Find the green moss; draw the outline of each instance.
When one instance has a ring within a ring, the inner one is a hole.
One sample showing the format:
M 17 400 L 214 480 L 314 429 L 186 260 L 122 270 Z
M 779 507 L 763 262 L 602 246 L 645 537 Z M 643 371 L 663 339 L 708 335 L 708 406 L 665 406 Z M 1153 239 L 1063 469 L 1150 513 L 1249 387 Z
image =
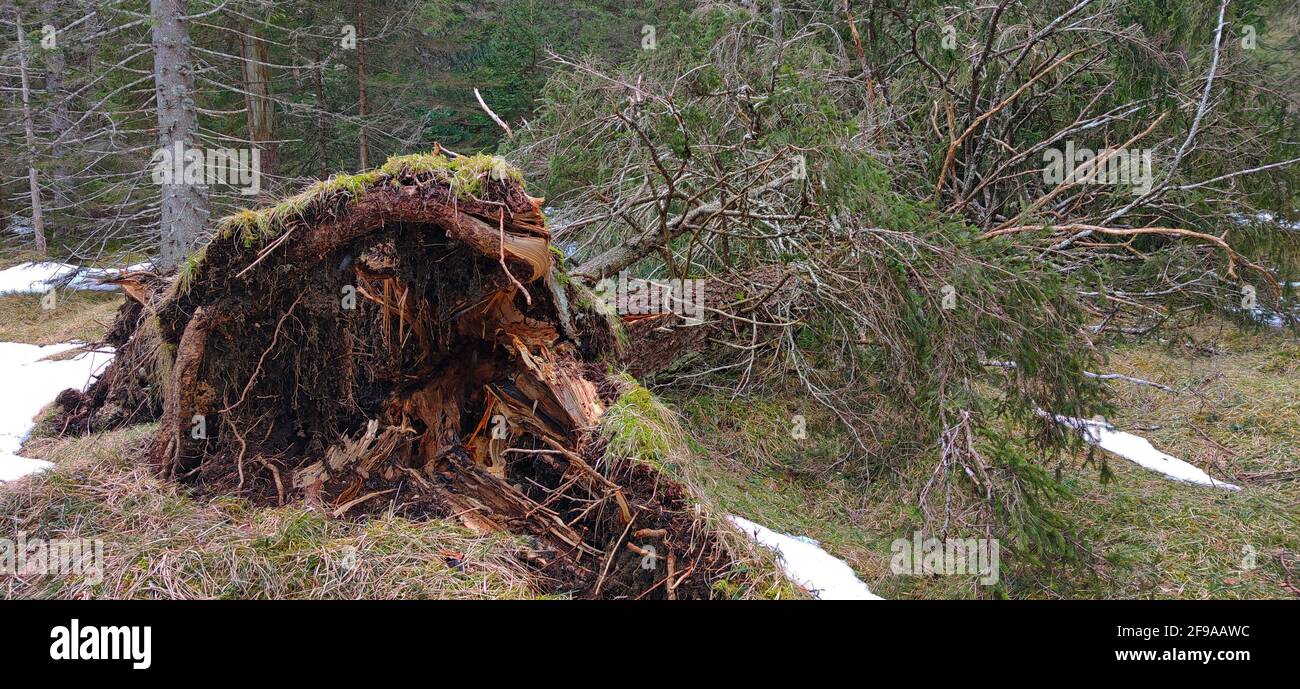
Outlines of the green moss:
M 302 192 L 286 199 L 271 207 L 258 210 L 245 209 L 219 220 L 217 236 L 221 238 L 235 238 L 248 248 L 268 241 L 278 236 L 289 221 L 306 218 L 314 207 L 341 195 L 353 203 L 363 198 L 368 191 L 385 183 L 395 183 L 400 176 L 411 176 L 434 179 L 446 184 L 457 198 L 463 200 L 474 198 L 484 192 L 487 181 L 510 179 L 522 184 L 522 173 L 499 157 L 487 155 L 464 156 L 453 158 L 440 154 L 415 154 L 391 157 L 378 168 L 355 174 L 336 174 L 324 181 L 314 183 Z
M 608 442 L 606 453 L 608 459 L 620 460 L 625 457 L 649 463 L 659 469 L 663 469 L 668 459 L 680 451 L 680 446 L 684 433 L 680 427 L 676 415 L 626 373 L 617 376 L 631 386 L 606 412 L 601 418 L 601 429 Z
M 199 274 L 203 261 L 206 255 L 207 245 L 203 245 L 189 255 L 182 263 L 178 269 L 177 278 L 177 288 L 178 293 L 183 294 L 188 292 L 194 280 Z
M 737 557 L 736 567 L 713 585 L 713 594 L 720 598 L 751 598 L 780 599 L 803 598 L 806 594 L 782 574 L 773 552 L 755 546 L 723 517 L 729 512 L 714 499 L 712 488 L 705 490 L 705 483 L 714 484 L 716 480 L 699 470 L 709 461 L 698 455 L 681 423 L 679 416 L 627 373 L 617 373 L 610 376 L 628 388 L 601 417 L 601 432 L 607 441 L 605 462 L 607 466 L 626 459 L 647 463 L 682 484 L 689 496 L 688 503 L 700 506 L 696 517 L 702 520 L 703 527 L 717 536 L 725 549 Z
M 416 154 L 389 158 L 378 170 L 391 178 L 404 174 L 418 176 L 431 176 L 447 184 L 457 198 L 463 200 L 476 197 L 484 191 L 486 182 L 510 179 L 522 184 L 522 173 L 499 157 L 483 154 L 450 158 L 440 154 Z
M 605 299 L 582 283 L 570 280 L 564 283 L 571 293 L 571 302 L 577 309 L 605 319 L 616 340 L 616 344 L 620 351 L 625 351 L 630 345 L 630 339 L 623 325 L 622 320 L 611 306 L 606 303 Z
M 501 158 L 484 154 L 451 158 L 441 154 L 428 153 L 390 157 L 381 167 L 354 174 L 336 174 L 325 180 L 314 183 L 301 192 L 267 208 L 242 210 L 218 220 L 216 237 L 223 240 L 232 239 L 248 249 L 263 245 L 280 236 L 291 221 L 308 219 L 314 208 L 330 204 L 342 196 L 351 204 L 363 198 L 367 192 L 384 184 L 399 185 L 400 178 L 411 176 L 445 184 L 457 199 L 468 200 L 483 194 L 489 181 L 511 180 L 523 185 L 522 172 Z M 199 271 L 205 254 L 200 250 L 182 268 L 180 290 L 185 291 Z
M 323 183 L 317 182 L 310 186 L 302 192 L 286 199 L 264 212 L 268 225 L 275 227 L 281 227 L 290 220 L 304 217 L 311 205 L 322 196 Z
M 355 174 L 337 174 L 322 182 L 313 185 L 317 199 L 324 199 L 339 194 L 345 194 L 355 201 L 363 198 L 368 189 L 377 185 L 385 174 L 379 170 L 372 170 Z

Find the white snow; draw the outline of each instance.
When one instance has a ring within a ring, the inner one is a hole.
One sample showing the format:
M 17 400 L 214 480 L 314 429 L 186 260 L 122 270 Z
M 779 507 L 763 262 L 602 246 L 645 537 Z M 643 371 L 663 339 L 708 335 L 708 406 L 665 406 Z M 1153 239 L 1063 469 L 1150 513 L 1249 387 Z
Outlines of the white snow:
M 49 468 L 51 463 L 18 456 L 17 451 L 34 426 L 34 417 L 65 388 L 83 389 L 107 364 L 113 356 L 111 352 L 99 351 L 83 353 L 65 360 L 49 361 L 43 358 L 81 347 L 79 342 L 45 346 L 0 342 L 0 377 L 4 382 L 4 389 L 0 394 L 0 481 L 11 481 Z
M 1285 230 L 1300 231 L 1300 222 L 1289 222 L 1278 218 L 1274 213 L 1265 211 L 1255 213 L 1252 217 L 1239 213 L 1233 213 L 1229 217 L 1239 224 L 1249 224 L 1253 222 L 1267 224 L 1274 224 Z
M 728 515 L 730 521 L 756 543 L 776 552 L 783 571 L 789 578 L 821 600 L 881 600 L 856 575 L 846 563 L 823 550 L 816 541 L 805 537 L 794 537 L 774 531 L 738 516 Z
M 72 265 L 55 262 L 28 262 L 0 271 L 0 294 L 9 293 L 42 293 L 47 291 L 52 285 L 71 275 L 67 288 L 78 290 L 111 291 L 118 289 L 113 285 L 100 284 L 99 280 L 114 277 L 124 271 L 144 270 L 149 264 L 139 264 L 123 269 L 105 269 L 93 268 L 83 269 Z
M 1160 473 L 1173 480 L 1229 490 L 1240 490 L 1239 486 L 1214 479 L 1200 469 L 1182 460 L 1156 450 L 1147 439 L 1125 432 L 1119 431 L 1105 422 L 1087 420 L 1061 415 L 1052 415 L 1057 421 L 1079 430 L 1086 441 L 1127 459 L 1147 469 Z

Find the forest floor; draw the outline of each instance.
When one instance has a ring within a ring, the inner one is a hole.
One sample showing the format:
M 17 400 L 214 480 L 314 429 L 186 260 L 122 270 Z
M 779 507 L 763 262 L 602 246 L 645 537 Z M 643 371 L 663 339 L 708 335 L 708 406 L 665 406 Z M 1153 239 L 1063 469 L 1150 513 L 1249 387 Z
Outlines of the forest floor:
M 1084 464 L 1083 454 L 1062 466 L 1061 479 L 1070 492 L 1053 507 L 1075 526 L 1076 540 L 1091 545 L 1091 555 L 1053 568 L 1028 567 L 1003 554 L 1001 581 L 994 587 L 981 586 L 975 576 L 901 576 L 890 573 L 891 545 L 896 538 L 911 539 L 920 522 L 913 500 L 887 475 L 868 481 L 816 471 L 807 460 L 811 457 L 834 458 L 850 449 L 847 436 L 816 429 L 833 426 L 825 415 L 815 415 L 804 398 L 732 400 L 728 394 L 669 401 L 679 408 L 702 450 L 704 487 L 725 511 L 750 517 L 778 530 L 808 535 L 849 563 L 874 592 L 886 598 L 1140 598 L 1243 599 L 1300 597 L 1300 346 L 1293 337 L 1276 331 L 1243 332 L 1225 324 L 1190 329 L 1176 339 L 1123 345 L 1110 350 L 1107 371 L 1163 383 L 1179 391 L 1172 393 L 1119 381 L 1113 381 L 1115 412 L 1108 420 L 1117 428 L 1147 438 L 1158 450 L 1190 462 L 1215 478 L 1243 486 L 1239 493 L 1176 482 L 1101 451 L 1115 477 L 1104 483 L 1096 466 Z M 795 414 L 807 415 L 808 440 L 791 439 L 789 419 Z
M 1244 489 L 1233 492 L 1177 483 L 1110 455 L 1114 479 L 1106 483 L 1081 456 L 1063 466 L 1060 477 L 1071 493 L 1053 507 L 1074 524 L 1078 541 L 1090 544 L 1092 555 L 1048 569 L 1023 565 L 1004 553 L 1000 579 L 995 586 L 981 586 L 975 576 L 907 576 L 890 573 L 891 543 L 920 527 L 913 500 L 887 475 L 869 480 L 815 470 L 813 460 L 844 454 L 850 441 L 799 395 L 733 399 L 730 394 L 660 394 L 680 414 L 694 452 L 667 464 L 667 469 L 694 483 L 716 507 L 786 533 L 809 537 L 849 564 L 874 592 L 886 598 L 1288 598 L 1300 595 L 1300 347 L 1293 336 L 1270 330 L 1247 332 L 1217 324 L 1184 330 L 1172 339 L 1119 346 L 1110 351 L 1107 371 L 1165 383 L 1178 393 L 1116 381 L 1113 425 Z M 105 578 L 96 584 L 70 579 L 8 577 L 0 585 L 3 597 L 192 597 L 271 598 L 393 597 L 514 598 L 543 595 L 514 553 L 521 544 L 507 536 L 483 537 L 443 519 L 416 522 L 380 513 L 362 521 L 341 521 L 297 505 L 260 509 L 239 498 L 190 495 L 131 460 L 154 426 L 147 425 L 81 438 L 54 438 L 38 426 L 22 454 L 55 463 L 50 472 L 0 486 L 0 532 L 23 530 L 28 538 L 97 538 L 105 540 Z M 0 295 L 0 341 L 40 344 L 97 338 L 111 322 L 120 294 L 76 293 L 61 301 L 53 313 L 41 310 L 36 295 Z M 788 420 L 796 413 L 808 416 L 808 439 L 791 439 Z

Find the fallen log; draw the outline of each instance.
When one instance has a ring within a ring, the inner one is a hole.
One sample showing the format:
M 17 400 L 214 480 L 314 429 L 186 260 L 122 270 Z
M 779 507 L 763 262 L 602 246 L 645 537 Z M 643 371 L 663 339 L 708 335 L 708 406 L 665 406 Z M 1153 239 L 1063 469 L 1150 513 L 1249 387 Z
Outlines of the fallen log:
M 733 576 L 732 559 L 695 510 L 686 489 L 645 461 L 608 454 L 599 430 L 602 415 L 627 385 L 605 372 L 624 368 L 616 322 L 557 266 L 539 200 L 526 195 L 517 172 L 491 156 L 449 158 L 439 154 L 395 158 L 376 171 L 332 178 L 268 209 L 241 212 L 218 223 L 213 238 L 165 284 L 134 290 L 121 318 L 130 320 L 120 358 L 88 393 L 62 400 L 73 431 L 118 423 L 121 416 L 103 417 L 104 400 L 143 397 L 158 402 L 143 413 L 160 420 L 147 457 L 164 475 L 206 491 L 233 491 L 267 503 L 301 499 L 348 518 L 388 508 L 416 518 L 432 514 L 457 518 L 473 530 L 505 530 L 526 539 L 528 556 L 557 589 L 605 597 L 708 597 L 719 578 Z M 622 547 L 623 537 L 633 531 L 664 533 L 657 558 Z M 148 367 L 150 378 L 124 374 L 128 367 Z M 669 556 L 676 572 L 665 574 Z

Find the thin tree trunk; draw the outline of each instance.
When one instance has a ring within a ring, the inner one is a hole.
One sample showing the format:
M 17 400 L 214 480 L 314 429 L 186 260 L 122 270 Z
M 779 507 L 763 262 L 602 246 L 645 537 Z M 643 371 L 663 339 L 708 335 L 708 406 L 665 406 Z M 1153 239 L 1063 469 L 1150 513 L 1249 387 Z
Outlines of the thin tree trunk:
M 353 5 L 358 57 L 359 131 L 359 146 L 360 168 L 364 170 L 370 168 L 370 154 L 366 119 L 368 112 L 368 107 L 366 85 L 366 61 L 364 37 L 364 12 L 362 0 L 354 0 Z
M 50 151 L 50 156 L 53 161 L 53 178 L 50 182 L 55 212 L 68 206 L 68 200 L 66 195 L 68 171 L 67 167 L 68 147 L 62 140 L 73 137 L 71 130 L 72 121 L 68 114 L 69 102 L 65 87 L 66 65 L 64 46 L 60 45 L 56 49 L 46 52 L 46 91 L 52 99 L 49 114 L 50 130 L 53 134 Z M 41 11 L 46 18 L 53 17 L 58 8 L 58 0 L 44 0 Z
M 256 27 L 248 27 L 240 34 L 243 62 L 243 73 L 248 125 L 251 142 L 260 149 L 261 173 L 265 182 L 261 187 L 263 197 L 271 197 L 270 181 L 278 172 L 278 145 L 275 140 L 274 111 L 267 45 Z
M 776 71 L 780 64 L 784 50 L 784 13 L 781 0 L 773 0 L 771 9 L 772 21 L 772 39 L 776 45 L 776 51 L 773 57 L 771 68 L 772 68 L 772 78 L 775 80 Z
M 37 175 L 36 164 L 35 138 L 30 101 L 30 88 L 27 67 L 27 43 L 20 12 L 15 6 L 16 24 L 18 36 L 21 85 L 21 96 L 23 111 L 28 162 L 28 176 L 31 200 L 35 247 L 39 253 L 45 254 L 47 250 L 41 197 Z
M 329 176 L 328 133 L 328 125 L 326 101 L 323 82 L 325 67 L 321 50 L 317 46 L 315 54 L 316 67 L 313 71 L 317 114 L 317 137 L 319 165 L 319 175 L 322 180 Z
M 185 150 L 194 145 L 197 134 L 197 114 L 194 102 L 193 72 L 186 21 L 187 0 L 151 0 L 154 71 L 158 117 L 158 143 L 161 149 L 175 151 L 177 143 Z M 159 267 L 168 268 L 176 266 L 197 244 L 207 220 L 206 190 L 202 185 L 186 184 L 184 180 L 174 180 L 161 186 Z

